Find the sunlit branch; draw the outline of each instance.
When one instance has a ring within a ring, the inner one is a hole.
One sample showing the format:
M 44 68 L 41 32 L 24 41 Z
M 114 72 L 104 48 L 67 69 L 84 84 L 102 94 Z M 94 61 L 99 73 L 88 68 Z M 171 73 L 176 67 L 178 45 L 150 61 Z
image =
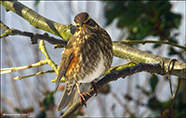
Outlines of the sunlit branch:
M 54 73 L 56 71 L 52 70 L 47 70 L 49 71 L 40 71 L 37 73 L 25 76 L 18 76 L 12 79 L 19 80 L 30 77 L 38 75 L 41 75 L 47 73 Z
M 23 66 L 18 67 L 6 68 L 0 69 L 0 74 L 4 74 L 17 71 L 22 70 L 23 70 L 35 67 L 42 66 L 48 63 L 47 62 L 46 60 L 40 60 L 40 61 L 34 64 Z

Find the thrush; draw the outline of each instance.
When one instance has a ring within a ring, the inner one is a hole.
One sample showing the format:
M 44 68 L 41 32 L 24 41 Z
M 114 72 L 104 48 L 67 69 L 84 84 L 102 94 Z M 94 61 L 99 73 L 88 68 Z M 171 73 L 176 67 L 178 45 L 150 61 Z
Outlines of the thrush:
M 56 86 L 54 91 L 57 91 L 61 78 L 64 77 L 65 79 L 65 89 L 59 103 L 57 107 L 57 111 L 59 111 L 63 109 L 68 105 L 72 105 L 75 100 L 76 96 L 76 92 L 78 91 L 81 98 L 83 103 L 85 103 L 85 99 L 84 99 L 83 95 L 79 89 L 79 84 L 84 83 L 90 83 L 97 78 L 101 77 L 111 66 L 113 57 L 112 42 L 110 37 L 108 33 L 103 29 L 90 17 L 88 13 L 84 12 L 77 14 L 74 19 L 74 23 L 75 23 L 77 27 L 75 32 L 74 34 L 68 42 L 64 51 L 60 65 L 59 69 L 59 73 L 57 77 Z M 91 84 L 93 89 L 95 84 Z

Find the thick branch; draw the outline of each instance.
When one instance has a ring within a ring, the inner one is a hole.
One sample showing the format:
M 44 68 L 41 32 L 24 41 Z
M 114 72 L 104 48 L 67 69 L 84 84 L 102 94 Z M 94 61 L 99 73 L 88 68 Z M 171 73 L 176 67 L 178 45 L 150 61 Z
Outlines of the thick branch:
M 21 31 L 20 30 L 11 28 L 11 29 L 2 22 L 0 20 L 0 25 L 4 30 L 5 32 L 4 33 L 0 35 L 0 38 L 6 37 L 10 35 L 18 35 L 30 37 L 31 39 L 32 44 L 36 44 L 38 40 L 38 39 L 42 39 L 52 44 L 59 44 L 59 45 L 64 47 L 67 43 L 67 41 L 61 39 L 57 39 L 53 37 L 51 37 L 46 33 L 42 34 L 44 35 L 40 34 L 35 34 L 31 32 Z
M 48 19 L 38 14 L 31 9 L 20 3 L 16 1 L 0 1 L 0 4 L 8 11 L 10 10 L 27 20 L 30 24 L 37 28 L 47 31 L 61 37 L 65 40 L 69 40 L 74 32 L 75 32 L 76 27 L 71 24 L 65 25 L 63 25 L 61 24 Z
M 163 75 L 168 73 L 168 66 L 171 60 L 167 58 L 159 56 L 143 51 L 134 48 L 121 42 L 113 42 L 114 57 L 115 56 L 119 57 L 125 59 L 126 59 L 137 64 L 141 62 L 146 63 L 156 63 L 160 64 L 162 69 L 159 69 L 154 72 Z M 178 76 L 182 78 L 186 78 L 186 63 L 182 63 L 178 61 L 176 61 L 173 70 L 171 71 L 171 75 L 174 75 Z
M 141 63 L 137 65 L 132 67 L 128 67 L 119 71 L 113 72 L 109 74 L 104 77 L 99 81 L 97 83 L 100 87 L 100 88 L 102 87 L 111 81 L 115 81 L 119 78 L 121 77 L 126 78 L 124 77 L 129 76 L 139 72 L 145 71 L 152 72 L 156 72 L 156 69 L 161 69 L 161 66 L 158 64 L 149 64 Z M 82 106 L 81 98 L 80 98 L 62 115 L 62 118 L 65 117 L 69 117 L 77 111 L 80 106 Z M 91 89 L 90 89 L 86 92 L 89 93 L 84 95 L 86 101 L 90 98 L 95 94 L 95 93 L 96 92 Z M 89 94 L 92 95 L 90 97 Z

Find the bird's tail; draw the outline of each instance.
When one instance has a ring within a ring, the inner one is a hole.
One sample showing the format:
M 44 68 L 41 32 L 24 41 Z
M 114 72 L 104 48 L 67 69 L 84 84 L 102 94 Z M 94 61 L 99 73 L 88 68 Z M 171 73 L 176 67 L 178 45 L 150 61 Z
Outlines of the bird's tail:
M 58 102 L 57 111 L 60 111 L 66 107 L 67 105 L 70 106 L 76 101 L 77 97 L 77 88 L 75 84 L 72 88 L 72 92 L 71 90 L 70 94 L 66 88 L 66 87 L 65 85 L 65 89 L 59 103 Z

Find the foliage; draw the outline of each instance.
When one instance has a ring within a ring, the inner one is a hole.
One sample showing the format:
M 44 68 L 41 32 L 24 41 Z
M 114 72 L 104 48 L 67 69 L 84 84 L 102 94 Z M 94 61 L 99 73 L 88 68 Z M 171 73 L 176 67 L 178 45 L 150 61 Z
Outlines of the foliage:
M 164 1 L 147 1 L 143 0 L 139 1 L 126 0 L 124 1 L 107 1 L 106 4 L 105 9 L 106 25 L 110 25 L 116 18 L 117 20 L 117 27 L 121 29 L 122 30 L 126 28 L 127 30 L 127 34 L 129 34 L 126 39 L 131 40 L 142 40 L 148 36 L 160 37 L 158 39 L 162 41 L 166 40 L 172 43 L 178 44 L 176 37 L 180 34 L 178 32 L 171 34 L 173 29 L 178 29 L 180 25 L 181 21 L 181 14 L 173 13 L 171 10 L 172 6 L 171 2 L 166 0 Z M 168 54 L 170 55 L 177 54 L 181 57 L 183 56 L 177 51 L 172 48 L 169 48 L 169 50 Z M 155 44 L 153 48 L 157 48 L 162 45 L 160 44 Z
M 171 2 L 166 0 L 164 1 L 148 1 L 142 0 L 140 1 L 126 0 L 124 1 L 103 1 L 106 3 L 105 8 L 106 26 L 110 25 L 115 19 L 117 23 L 117 27 L 122 30 L 120 31 L 126 31 L 123 29 L 127 29 L 127 40 L 144 40 L 146 37 L 151 36 L 158 37 L 159 41 L 163 41 L 167 40 L 172 43 L 177 44 L 178 44 L 178 42 L 176 38 L 179 34 L 178 32 L 174 33 L 172 31 L 179 28 L 181 21 L 181 14 L 173 13 L 171 10 L 172 6 Z M 153 75 L 150 79 L 149 86 L 150 84 L 151 90 L 151 91 L 144 90 L 144 88 L 139 86 L 136 87 L 141 90 L 143 94 L 149 97 L 149 99 L 147 105 L 152 111 L 157 111 L 153 114 L 159 117 L 162 108 L 166 106 L 170 106 L 172 102 L 172 99 L 167 100 L 169 101 L 163 102 L 159 101 L 156 96 L 155 91 L 158 86 L 157 86 L 159 79 L 157 76 Z M 185 116 L 186 114 L 185 110 L 186 110 L 183 106 L 186 103 L 183 103 L 183 98 L 184 90 L 180 91 L 176 99 L 175 104 L 173 107 L 174 108 L 176 113 L 176 117 L 179 116 Z M 168 53 L 169 56 L 176 55 L 180 56 L 185 53 L 183 51 L 182 54 L 176 50 L 172 47 L 168 47 L 169 52 Z M 161 46 L 161 44 L 154 44 L 153 48 L 157 48 Z M 123 35 L 122 35 L 120 39 L 123 39 Z M 185 62 L 184 58 L 182 58 Z
M 142 40 L 146 37 L 151 35 L 154 36 L 159 36 L 160 40 L 170 40 L 171 42 L 175 42 L 172 40 L 168 39 L 170 38 L 171 30 L 174 29 L 178 29 L 179 26 L 181 21 L 181 16 L 180 14 L 176 14 L 172 12 L 171 11 L 172 6 L 169 1 L 155 1 L 157 2 L 149 1 L 135 1 L 127 0 L 125 1 L 117 2 L 113 1 L 107 2 L 106 1 L 105 14 L 107 21 L 106 25 L 108 25 L 112 23 L 114 19 L 117 19 L 117 27 L 121 29 L 125 28 L 129 29 L 128 30 L 129 35 L 127 39 L 134 40 Z

